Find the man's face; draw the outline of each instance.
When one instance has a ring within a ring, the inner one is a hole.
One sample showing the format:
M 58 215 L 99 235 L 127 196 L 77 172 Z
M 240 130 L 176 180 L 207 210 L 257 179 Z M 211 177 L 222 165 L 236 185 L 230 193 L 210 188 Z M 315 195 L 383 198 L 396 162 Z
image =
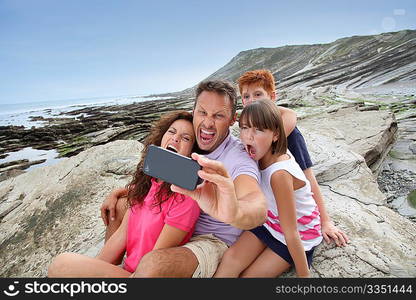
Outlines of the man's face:
M 276 93 L 274 92 L 271 94 L 267 93 L 267 92 L 264 88 L 259 85 L 253 84 L 249 85 L 243 85 L 241 89 L 241 93 L 242 101 L 244 107 L 250 103 L 257 100 L 264 99 L 275 100 L 276 98 Z
M 200 149 L 204 151 L 211 152 L 215 150 L 224 140 L 227 136 L 230 127 L 235 121 L 236 115 L 232 116 L 232 105 L 228 96 L 221 95 L 214 92 L 204 91 L 198 96 L 196 105 L 193 112 L 193 124 L 197 142 Z

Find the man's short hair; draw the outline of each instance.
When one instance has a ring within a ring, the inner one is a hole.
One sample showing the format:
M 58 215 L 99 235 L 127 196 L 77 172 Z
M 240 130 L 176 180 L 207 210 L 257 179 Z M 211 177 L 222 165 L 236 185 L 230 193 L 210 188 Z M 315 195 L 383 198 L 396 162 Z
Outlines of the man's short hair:
M 235 89 L 232 85 L 232 84 L 226 81 L 222 80 L 210 80 L 208 81 L 204 81 L 200 83 L 199 84 L 196 91 L 196 96 L 194 104 L 194 109 L 195 109 L 198 99 L 199 95 L 203 92 L 205 91 L 210 92 L 214 92 L 218 94 L 223 96 L 227 96 L 231 104 L 232 110 L 232 117 L 235 115 L 237 107 L 237 94 Z
M 242 96 L 242 87 L 246 85 L 252 85 L 252 84 L 260 86 L 270 95 L 275 91 L 275 80 L 272 73 L 269 70 L 263 69 L 259 70 L 256 70 L 248 71 L 241 76 L 237 81 L 239 86 L 240 93 Z

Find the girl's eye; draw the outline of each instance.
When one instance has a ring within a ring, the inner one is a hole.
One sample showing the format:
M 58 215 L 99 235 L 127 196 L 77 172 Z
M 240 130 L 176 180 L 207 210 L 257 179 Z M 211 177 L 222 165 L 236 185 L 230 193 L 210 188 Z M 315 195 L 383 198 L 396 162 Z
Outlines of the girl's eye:
M 188 137 L 186 136 L 182 138 L 184 141 L 189 142 L 191 139 Z

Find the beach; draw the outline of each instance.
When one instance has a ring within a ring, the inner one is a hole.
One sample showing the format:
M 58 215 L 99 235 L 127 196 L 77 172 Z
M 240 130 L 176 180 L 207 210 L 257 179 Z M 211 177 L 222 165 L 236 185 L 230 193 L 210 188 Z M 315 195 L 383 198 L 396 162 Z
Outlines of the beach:
M 0 104 L 0 134 L 1 138 L 0 147 L 0 178 L 7 179 L 7 172 L 12 175 L 21 174 L 20 170 L 30 171 L 35 168 L 53 164 L 64 158 L 75 154 L 88 147 L 103 142 L 94 133 L 101 130 L 105 130 L 111 127 L 122 127 L 119 131 L 113 130 L 112 136 L 123 131 L 125 123 L 128 120 L 138 128 L 148 128 L 149 122 L 138 114 L 131 115 L 130 112 L 146 106 L 146 114 L 150 113 L 152 105 L 147 105 L 143 103 L 161 101 L 171 99 L 170 97 L 131 96 L 127 97 L 112 97 L 66 100 L 11 104 Z M 146 131 L 137 129 L 137 135 L 124 135 L 128 138 L 142 138 Z M 87 145 L 87 138 L 91 137 L 92 143 Z M 73 148 L 78 147 L 72 152 L 69 145 Z M 89 134 L 81 139 L 84 133 Z M 136 121 L 133 116 L 139 117 Z M 149 115 L 149 121 L 153 119 Z M 111 122 L 112 116 L 115 121 Z

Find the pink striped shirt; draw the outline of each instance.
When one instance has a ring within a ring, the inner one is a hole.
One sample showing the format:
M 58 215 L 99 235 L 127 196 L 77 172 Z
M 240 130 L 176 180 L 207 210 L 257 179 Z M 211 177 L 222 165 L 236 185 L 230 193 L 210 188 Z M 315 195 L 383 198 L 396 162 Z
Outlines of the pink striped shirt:
M 318 245 L 322 240 L 319 210 L 312 196 L 310 184 L 303 172 L 292 156 L 289 160 L 277 162 L 265 169 L 260 171 L 261 173 L 261 187 L 268 201 L 268 209 L 267 220 L 264 225 L 275 238 L 286 245 L 286 243 L 280 223 L 276 202 L 271 185 L 271 177 L 273 173 L 280 170 L 284 170 L 291 174 L 294 177 L 305 182 L 305 186 L 295 191 L 294 192 L 296 204 L 297 226 L 305 251 L 307 251 Z

